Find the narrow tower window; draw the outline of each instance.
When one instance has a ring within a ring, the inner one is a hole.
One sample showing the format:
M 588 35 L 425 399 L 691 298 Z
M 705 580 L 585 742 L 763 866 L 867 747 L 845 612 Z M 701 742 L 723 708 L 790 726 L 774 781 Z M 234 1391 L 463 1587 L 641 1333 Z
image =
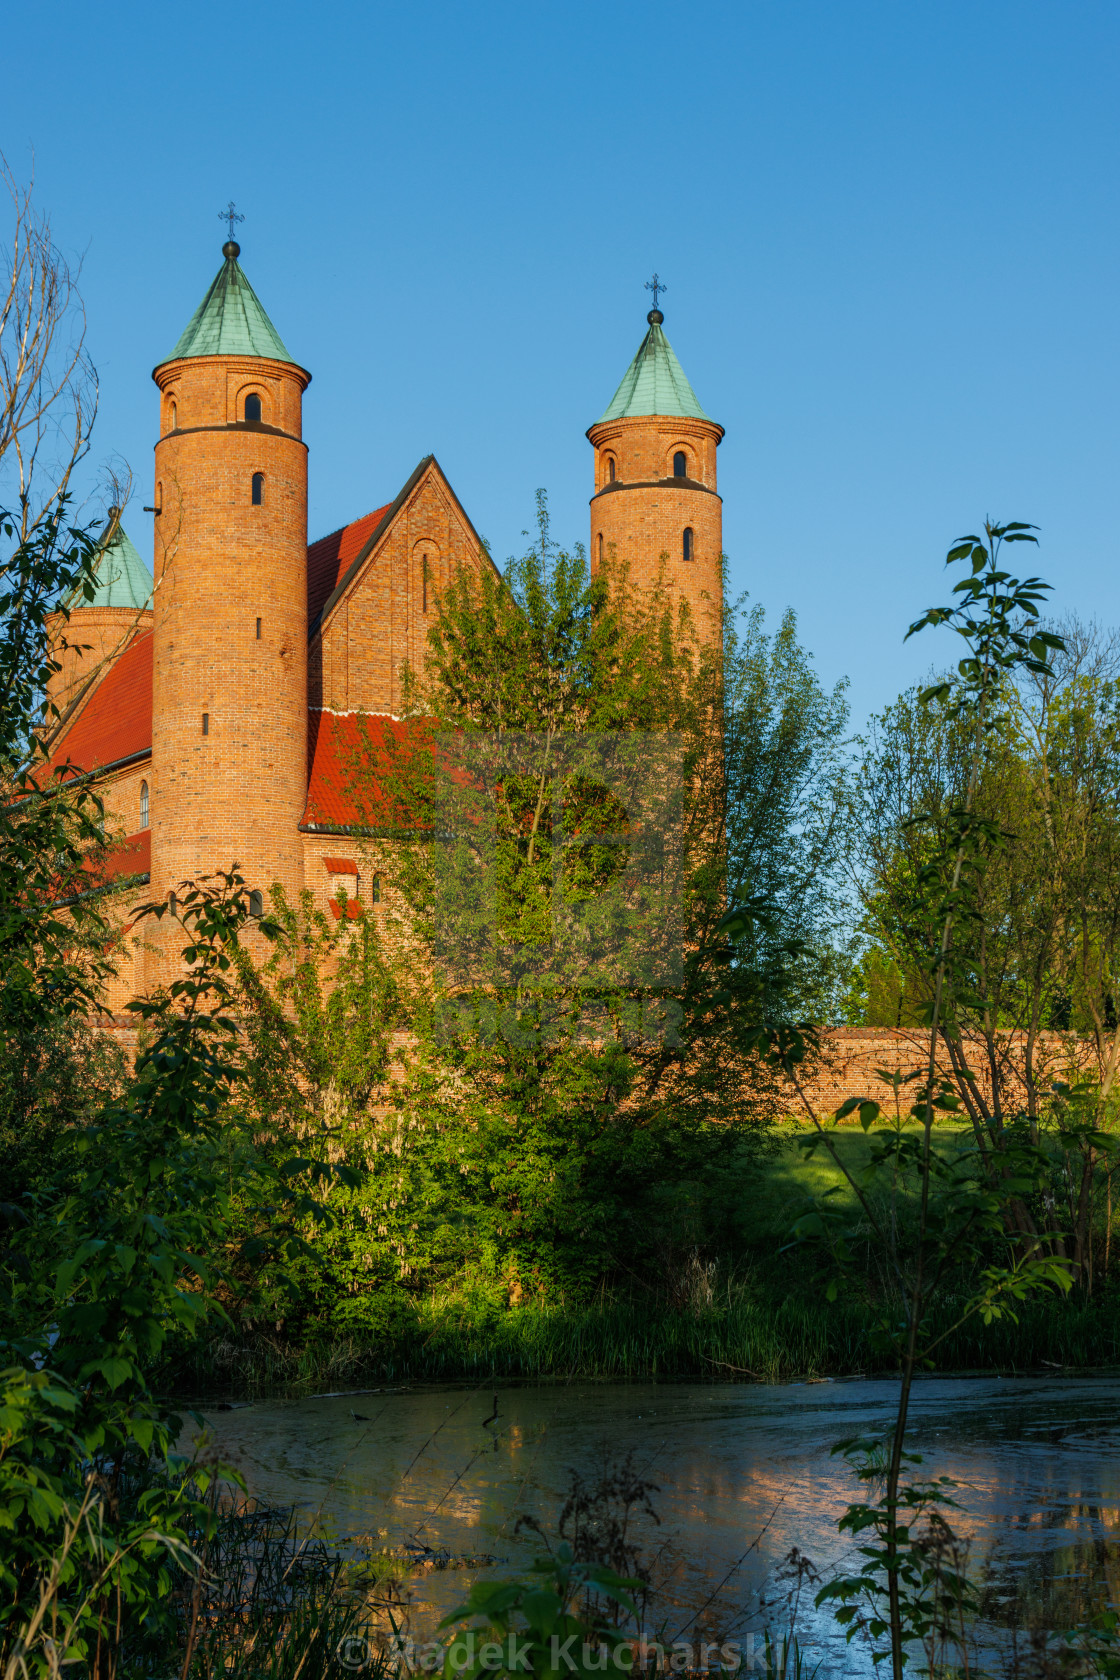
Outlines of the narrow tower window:
M 177 907 L 177 894 L 173 891 L 168 894 L 168 906 L 169 912 L 172 917 L 177 917 L 178 912 Z
M 247 422 L 262 422 L 262 407 L 260 395 L 252 393 L 245 397 L 244 417 Z
M 263 506 L 264 474 L 259 472 L 252 475 L 251 501 L 254 506 Z
M 256 622 L 256 639 L 262 639 L 262 621 L 261 617 L 257 617 Z
M 686 563 L 692 561 L 694 557 L 694 549 L 693 532 L 692 528 L 685 528 L 683 535 L 683 559 Z
M 381 880 L 379 874 L 373 874 L 371 881 L 371 903 L 376 904 L 381 903 Z
M 426 616 L 428 609 L 428 565 L 427 556 L 422 556 L 422 611 Z
M 673 472 L 675 477 L 688 477 L 688 464 L 685 452 L 681 451 L 677 451 L 674 455 L 673 460 Z
M 613 457 L 608 457 L 608 481 L 612 483 L 616 481 L 616 464 Z
M 149 827 L 149 789 L 146 781 L 142 781 L 140 785 L 140 829 L 145 829 Z
M 602 533 L 599 533 L 598 538 L 598 559 L 600 566 L 603 561 L 603 538 Z
M 262 891 L 255 889 L 249 892 L 249 913 L 251 917 L 258 918 L 262 917 L 264 912 L 263 895 Z
M 205 711 L 202 715 L 202 729 L 201 731 L 204 736 L 208 736 L 209 732 L 209 713 Z
M 177 427 L 177 405 L 175 401 L 172 401 L 169 406 L 169 428 L 174 431 Z

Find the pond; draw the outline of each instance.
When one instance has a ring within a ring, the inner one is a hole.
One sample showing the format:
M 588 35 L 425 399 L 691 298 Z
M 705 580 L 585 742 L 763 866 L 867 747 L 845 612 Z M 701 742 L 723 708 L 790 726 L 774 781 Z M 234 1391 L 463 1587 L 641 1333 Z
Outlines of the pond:
M 898 1386 L 890 1380 L 780 1385 L 686 1383 L 507 1387 L 494 1396 L 493 1385 L 320 1396 L 206 1411 L 206 1424 L 217 1452 L 238 1465 L 253 1496 L 295 1507 L 302 1522 L 316 1520 L 347 1544 L 412 1549 L 419 1563 L 401 1581 L 401 1611 L 417 1638 L 426 1637 L 491 1557 L 500 1575 L 522 1565 L 541 1549 L 538 1538 L 515 1525 L 528 1514 L 553 1536 L 574 1470 L 590 1485 L 632 1453 L 634 1473 L 658 1487 L 649 1497 L 660 1522 L 641 1517 L 635 1527 L 657 1589 L 647 1620 L 663 1639 L 733 1638 L 784 1622 L 790 1584 L 782 1564 L 795 1546 L 825 1579 L 852 1550 L 835 1523 L 858 1489 L 844 1461 L 829 1452 L 838 1438 L 888 1429 Z M 1007 1626 L 1064 1628 L 1106 1602 L 1120 1603 L 1120 1392 L 1113 1378 L 925 1378 L 915 1388 L 912 1444 L 925 1455 L 921 1474 L 951 1476 L 961 1510 L 952 1519 L 984 1584 L 985 1615 L 996 1639 Z M 868 1653 L 846 1643 L 826 1613 L 811 1611 L 811 1590 L 803 1597 L 800 1624 L 828 1676 L 871 1672 Z

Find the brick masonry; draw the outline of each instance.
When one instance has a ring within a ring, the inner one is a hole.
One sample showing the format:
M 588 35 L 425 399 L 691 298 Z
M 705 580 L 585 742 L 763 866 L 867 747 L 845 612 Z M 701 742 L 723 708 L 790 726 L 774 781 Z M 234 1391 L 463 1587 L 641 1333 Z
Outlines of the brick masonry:
M 427 634 L 438 594 L 457 568 L 491 564 L 437 463 L 432 461 L 352 582 L 312 640 L 309 656 L 309 704 L 343 712 L 359 710 L 400 715 L 402 671 L 406 661 L 415 672 L 424 668 Z
M 703 635 L 717 635 L 722 621 L 722 502 L 717 489 L 716 451 L 724 429 L 712 422 L 672 417 L 639 417 L 604 422 L 591 427 L 587 434 L 595 452 L 595 491 L 590 504 L 590 550 L 593 569 L 612 560 L 627 565 L 633 584 L 649 589 L 663 576 L 673 599 L 686 599 Z M 674 456 L 680 451 L 687 457 L 688 477 L 674 476 Z M 684 532 L 692 531 L 692 560 L 684 560 Z
M 878 1078 L 878 1070 L 905 1075 L 925 1072 L 928 1064 L 928 1035 L 918 1031 L 877 1028 L 833 1028 L 822 1034 L 820 1065 L 804 1087 L 807 1102 L 820 1116 L 833 1113 L 849 1098 L 869 1098 L 893 1109 L 894 1097 L 890 1087 Z M 1035 1080 L 1045 1088 L 1055 1079 L 1068 1079 L 1079 1072 L 1083 1078 L 1093 1062 L 1091 1045 L 1071 1035 L 1051 1032 L 1039 1035 L 1034 1048 Z M 999 1036 L 1001 1062 L 999 1072 L 1005 1105 L 1015 1107 L 1025 1103 L 1025 1087 L 1022 1075 L 1026 1046 L 1025 1034 L 1011 1032 Z M 969 1064 L 979 1075 L 986 1101 L 991 1099 L 991 1077 L 983 1071 L 988 1056 L 982 1040 L 969 1043 Z M 789 1089 L 789 1112 L 808 1118 L 795 1090 Z M 945 1048 L 939 1045 L 938 1074 L 947 1075 L 952 1071 Z M 913 1086 L 905 1087 L 899 1097 L 904 1113 L 913 1101 Z
M 307 450 L 301 436 L 301 400 L 310 376 L 292 364 L 260 358 L 208 356 L 163 363 L 153 374 L 161 392 L 161 435 L 155 450 L 155 596 L 152 767 L 152 896 L 161 899 L 180 882 L 237 862 L 250 888 L 265 888 L 278 880 L 292 896 L 302 887 L 302 842 L 297 830 L 306 793 L 307 685 Z M 262 420 L 245 422 L 245 399 L 252 393 L 261 398 Z M 262 503 L 253 504 L 253 479 L 263 474 Z

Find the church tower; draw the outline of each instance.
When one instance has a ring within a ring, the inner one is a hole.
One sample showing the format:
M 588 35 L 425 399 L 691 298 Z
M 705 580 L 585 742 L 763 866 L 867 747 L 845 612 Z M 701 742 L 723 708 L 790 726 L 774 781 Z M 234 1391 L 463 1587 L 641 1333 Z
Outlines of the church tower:
M 595 492 L 590 502 L 592 570 L 611 557 L 628 564 L 631 581 L 639 586 L 653 586 L 662 570 L 672 598 L 687 600 L 702 636 L 719 635 L 722 621 L 722 503 L 717 491 L 716 451 L 725 431 L 703 411 L 665 334 L 662 312 L 656 307 L 648 313 L 648 331 L 608 407 L 587 433 L 595 453 Z
M 240 248 L 232 238 L 223 247 L 223 265 L 169 357 L 152 372 L 160 393 L 160 434 L 155 453 L 151 896 L 162 900 L 183 880 L 239 863 L 248 888 L 266 891 L 277 880 L 293 896 L 302 886 L 302 838 L 298 829 L 307 787 L 307 450 L 301 436 L 301 400 L 311 376 L 291 358 L 238 263 Z

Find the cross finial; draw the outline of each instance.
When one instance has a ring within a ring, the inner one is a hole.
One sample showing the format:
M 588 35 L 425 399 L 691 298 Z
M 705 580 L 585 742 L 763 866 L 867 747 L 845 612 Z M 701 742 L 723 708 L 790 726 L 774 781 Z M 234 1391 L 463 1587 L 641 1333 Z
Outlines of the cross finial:
M 651 280 L 644 283 L 644 289 L 651 291 L 653 295 L 654 309 L 658 308 L 659 293 L 663 292 L 668 289 L 664 283 L 660 282 L 659 275 L 655 270 Z
M 234 200 L 230 200 L 227 209 L 218 213 L 219 219 L 227 221 L 229 225 L 228 237 L 231 242 L 234 238 L 235 224 L 245 221 L 245 216 L 236 211 Z

